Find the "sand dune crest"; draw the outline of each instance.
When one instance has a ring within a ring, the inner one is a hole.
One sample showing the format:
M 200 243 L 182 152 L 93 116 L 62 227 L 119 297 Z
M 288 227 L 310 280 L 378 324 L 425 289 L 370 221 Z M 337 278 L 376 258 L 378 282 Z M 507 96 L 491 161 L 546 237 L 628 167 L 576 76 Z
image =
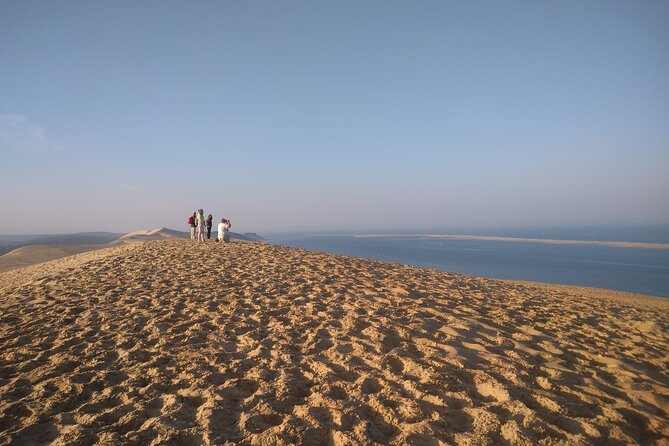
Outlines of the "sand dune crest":
M 351 444 L 669 444 L 667 417 L 669 394 L 669 302 L 649 299 L 603 300 L 574 291 L 488 280 L 413 267 L 252 243 L 196 244 L 186 240 L 160 240 L 99 250 L 0 274 L 0 444 L 280 444 L 344 445 Z

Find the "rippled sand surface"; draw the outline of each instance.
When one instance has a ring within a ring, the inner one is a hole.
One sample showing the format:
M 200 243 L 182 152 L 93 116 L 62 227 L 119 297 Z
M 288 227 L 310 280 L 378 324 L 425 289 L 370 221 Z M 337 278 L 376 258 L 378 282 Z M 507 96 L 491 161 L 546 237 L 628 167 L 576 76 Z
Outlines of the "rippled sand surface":
M 187 240 L 152 241 L 89 252 L 0 274 L 0 444 L 250 444 L 352 445 L 357 444 L 469 445 L 490 444 L 669 444 L 669 301 L 629 296 L 607 298 L 585 290 L 495 281 L 387 263 L 253 243 L 197 244 Z

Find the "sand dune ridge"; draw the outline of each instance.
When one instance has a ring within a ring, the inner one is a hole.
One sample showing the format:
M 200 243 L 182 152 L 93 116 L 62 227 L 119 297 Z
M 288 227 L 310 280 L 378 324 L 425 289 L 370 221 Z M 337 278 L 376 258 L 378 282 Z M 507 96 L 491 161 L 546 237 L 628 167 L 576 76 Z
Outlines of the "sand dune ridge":
M 186 240 L 163 240 L 99 250 L 0 274 L 0 444 L 333 444 L 669 444 L 666 421 L 669 408 L 669 307 L 660 300 L 603 301 L 579 293 L 483 279 L 388 263 L 254 243 L 196 244 Z

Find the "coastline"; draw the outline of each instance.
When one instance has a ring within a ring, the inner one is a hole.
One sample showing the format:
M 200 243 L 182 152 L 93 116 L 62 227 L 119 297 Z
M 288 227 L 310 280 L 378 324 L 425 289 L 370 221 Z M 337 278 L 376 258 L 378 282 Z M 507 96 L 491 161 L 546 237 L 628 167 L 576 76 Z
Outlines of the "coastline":
M 84 252 L 97 251 L 117 247 L 126 243 L 146 242 L 151 239 L 127 239 L 124 243 L 119 241 L 100 245 L 32 245 L 19 248 L 0 257 L 0 274 L 18 270 L 34 265 L 46 263 L 54 260 L 70 258 Z M 556 291 L 564 291 L 573 292 L 591 297 L 622 300 L 633 299 L 651 304 L 658 301 L 660 306 L 665 302 L 669 303 L 669 298 L 660 296 L 618 290 L 606 288 L 526 280 L 488 278 L 470 274 L 463 274 L 474 278 L 540 287 L 550 288 Z M 384 237 L 388 235 L 374 234 L 354 236 L 362 238 L 370 238 Z M 438 271 L 449 272 L 437 268 L 412 265 L 406 265 L 416 268 L 434 269 Z M 368 259 L 367 257 L 350 256 L 343 254 L 331 254 L 335 255 L 342 255 L 353 258 Z M 261 243 L 239 239 L 237 242 L 246 243 Z M 391 237 L 411 237 L 411 235 L 398 235 L 391 235 Z M 441 238 L 459 237 L 461 236 L 429 236 Z M 405 265 L 405 263 L 387 262 L 393 264 Z M 312 252 L 325 253 L 315 250 Z
M 559 244 L 594 245 L 611 246 L 626 248 L 655 249 L 669 249 L 669 243 L 654 243 L 632 242 L 603 241 L 585 240 L 540 239 L 532 238 L 505 237 L 495 236 L 452 235 L 446 234 L 347 234 L 356 238 L 412 238 L 435 239 L 460 240 L 474 240 L 489 241 L 512 242 L 528 243 Z
M 488 280 L 498 280 L 502 282 L 533 287 L 539 289 L 548 290 L 552 292 L 562 292 L 589 298 L 614 301 L 620 303 L 628 303 L 639 304 L 649 306 L 656 308 L 669 310 L 669 298 L 663 297 L 602 288 L 542 282 L 517 280 L 495 279 L 485 279 Z

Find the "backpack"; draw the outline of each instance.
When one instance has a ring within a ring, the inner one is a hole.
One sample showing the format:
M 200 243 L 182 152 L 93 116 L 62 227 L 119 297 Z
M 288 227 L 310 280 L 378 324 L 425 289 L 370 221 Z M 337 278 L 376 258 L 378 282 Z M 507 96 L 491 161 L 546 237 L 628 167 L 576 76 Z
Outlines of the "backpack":
M 194 220 L 192 216 L 190 216 L 187 220 L 187 224 L 192 226 L 193 224 L 194 226 Z

